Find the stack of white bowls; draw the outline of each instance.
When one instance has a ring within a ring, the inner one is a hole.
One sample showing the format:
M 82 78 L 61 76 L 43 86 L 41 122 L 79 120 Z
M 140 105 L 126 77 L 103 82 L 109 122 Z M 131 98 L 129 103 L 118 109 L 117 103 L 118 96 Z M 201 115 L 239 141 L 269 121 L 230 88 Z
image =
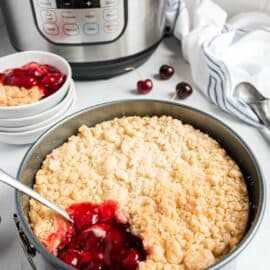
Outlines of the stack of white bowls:
M 30 62 L 37 62 L 41 64 L 46 64 L 54 66 L 66 75 L 66 80 L 62 87 L 53 94 L 37 102 L 28 105 L 14 106 L 8 107 L 0 106 L 0 142 L 12 144 L 27 144 L 32 143 L 47 129 L 69 113 L 74 103 L 75 103 L 76 95 L 74 83 L 71 76 L 71 68 L 67 61 L 63 58 L 57 55 L 50 53 L 38 51 L 27 51 L 10 55 L 0 58 L 0 72 L 10 68 L 20 67 Z

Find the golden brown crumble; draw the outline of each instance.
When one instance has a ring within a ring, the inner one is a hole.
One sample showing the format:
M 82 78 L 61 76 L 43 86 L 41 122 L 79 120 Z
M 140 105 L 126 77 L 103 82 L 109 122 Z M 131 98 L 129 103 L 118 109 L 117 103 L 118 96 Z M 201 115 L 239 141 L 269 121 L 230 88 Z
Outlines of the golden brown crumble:
M 44 96 L 43 92 L 38 88 L 40 87 L 35 86 L 30 89 L 27 89 L 23 87 L 11 86 L 0 84 L 0 106 L 17 106 L 22 105 L 31 104 L 39 100 Z
M 248 222 L 249 206 L 248 195 L 243 176 L 239 168 L 220 146 L 217 142 L 204 133 L 171 117 L 162 117 L 126 117 L 100 123 L 91 129 L 82 125 L 77 136 L 70 137 L 67 143 L 54 150 L 48 155 L 36 176 L 35 190 L 62 207 L 67 207 L 72 204 L 78 202 L 90 201 L 98 203 L 108 199 L 117 200 L 123 210 L 127 213 L 134 232 L 138 232 L 143 237 L 145 247 L 149 254 L 145 262 L 140 262 L 139 270 L 198 270 L 205 269 L 217 261 L 235 247 L 244 235 Z M 34 233 L 44 243 L 49 235 L 56 229 L 55 220 L 55 213 L 31 199 L 30 204 L 30 217 Z

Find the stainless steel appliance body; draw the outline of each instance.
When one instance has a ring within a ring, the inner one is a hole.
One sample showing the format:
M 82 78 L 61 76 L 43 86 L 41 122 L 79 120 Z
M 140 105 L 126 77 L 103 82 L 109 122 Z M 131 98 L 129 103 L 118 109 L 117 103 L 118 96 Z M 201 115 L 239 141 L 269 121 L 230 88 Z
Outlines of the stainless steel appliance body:
M 64 57 L 71 63 L 76 77 L 82 79 L 91 79 L 109 77 L 124 72 L 126 67 L 136 66 L 144 62 L 151 54 L 162 38 L 165 25 L 165 0 L 146 0 L 142 1 L 134 0 L 23 0 L 19 1 L 15 0 L 1 0 L 0 2 L 3 12 L 12 44 L 17 50 L 43 50 L 56 53 Z
M 70 136 L 76 134 L 79 127 L 83 124 L 93 126 L 100 122 L 118 117 L 132 115 L 148 116 L 153 115 L 169 115 L 192 125 L 207 133 L 218 141 L 227 151 L 237 163 L 243 172 L 248 189 L 250 202 L 250 223 L 246 234 L 236 249 L 235 249 L 216 264 L 210 267 L 208 270 L 233 270 L 238 257 L 243 250 L 248 246 L 260 226 L 264 215 L 266 202 L 266 190 L 265 181 L 258 164 L 252 153 L 248 147 L 237 134 L 218 120 L 206 114 L 195 109 L 174 103 L 154 100 L 128 100 L 98 105 L 84 110 L 68 117 L 43 134 L 31 148 L 26 155 L 21 165 L 17 178 L 25 184 L 32 187 L 34 183 L 35 176 L 47 154 L 64 143 Z M 30 241 L 45 259 L 48 265 L 46 269 L 72 269 L 47 251 L 34 235 L 28 222 L 29 198 L 17 192 L 16 195 L 16 206 L 22 229 Z M 28 250 L 34 255 L 33 247 L 28 246 Z

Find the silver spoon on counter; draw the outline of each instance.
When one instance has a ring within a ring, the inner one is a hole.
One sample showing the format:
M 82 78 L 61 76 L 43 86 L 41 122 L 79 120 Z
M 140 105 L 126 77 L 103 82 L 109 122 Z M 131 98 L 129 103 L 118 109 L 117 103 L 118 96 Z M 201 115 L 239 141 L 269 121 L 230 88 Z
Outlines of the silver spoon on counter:
M 73 223 L 73 220 L 67 212 L 63 209 L 51 202 L 46 199 L 32 189 L 18 181 L 17 179 L 7 174 L 7 173 L 0 169 L 0 182 L 4 183 L 24 193 L 34 199 L 38 201 L 56 212 L 70 222 Z
M 239 99 L 243 101 L 250 106 L 264 125 L 269 129 L 270 129 L 270 99 L 267 98 L 260 93 L 252 84 L 245 82 L 244 82 L 237 85 L 234 92 L 234 96 Z

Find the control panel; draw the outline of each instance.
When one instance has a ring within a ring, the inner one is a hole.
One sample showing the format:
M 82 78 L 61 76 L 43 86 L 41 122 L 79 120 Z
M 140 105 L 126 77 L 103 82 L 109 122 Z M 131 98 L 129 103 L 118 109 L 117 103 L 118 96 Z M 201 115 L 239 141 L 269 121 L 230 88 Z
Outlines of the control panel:
M 33 11 L 38 29 L 52 43 L 73 45 L 80 44 L 90 44 L 110 42 L 118 38 L 124 30 L 127 18 L 125 13 L 126 9 L 126 0 L 32 0 Z

